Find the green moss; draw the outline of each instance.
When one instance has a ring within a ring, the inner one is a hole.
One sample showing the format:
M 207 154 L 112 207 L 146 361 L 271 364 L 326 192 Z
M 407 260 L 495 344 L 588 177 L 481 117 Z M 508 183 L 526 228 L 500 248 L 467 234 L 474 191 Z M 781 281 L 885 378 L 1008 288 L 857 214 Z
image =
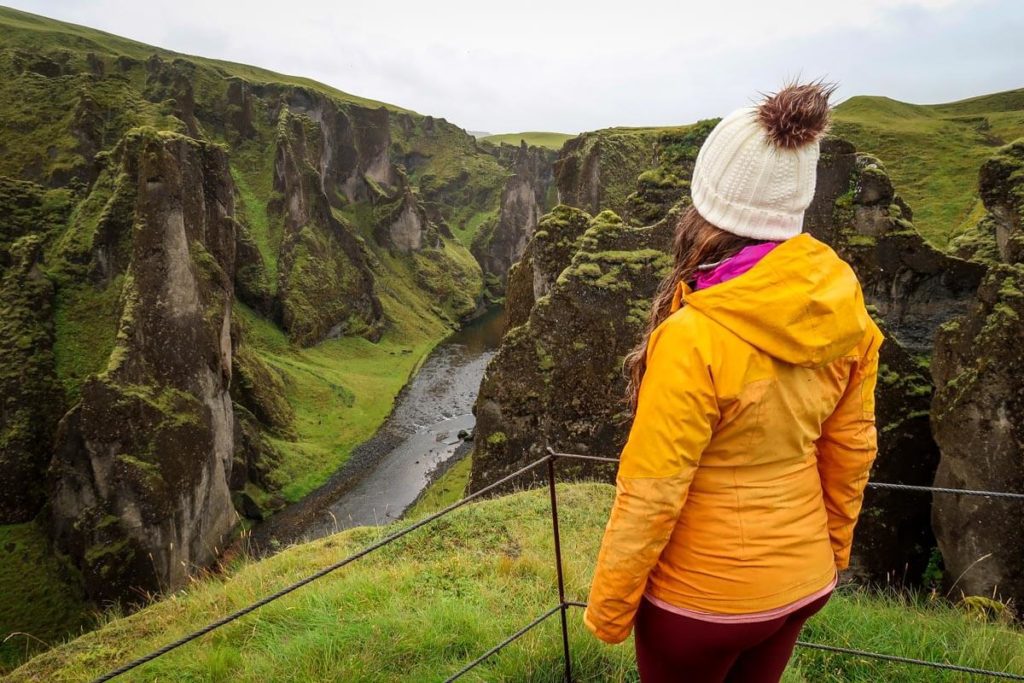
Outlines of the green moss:
M 841 195 L 835 200 L 833 210 L 833 220 L 836 225 L 841 226 L 846 226 L 852 223 L 854 214 L 853 207 L 853 202 L 855 193 L 852 189 Z
M 267 288 L 272 295 L 276 290 L 277 282 L 278 256 L 283 235 L 283 219 L 281 215 L 267 211 L 272 194 L 270 182 L 273 149 L 270 145 L 263 155 L 247 146 L 232 155 L 232 176 L 235 182 L 239 200 L 236 205 L 237 216 L 259 251 L 266 271 Z
M 535 341 L 535 350 L 538 361 L 538 366 L 541 371 L 547 372 L 553 369 L 555 365 L 554 359 L 544 346 L 539 341 Z
M 80 584 L 80 578 L 70 564 L 56 556 L 50 548 L 43 530 L 35 522 L 15 525 L 0 525 L 0 580 L 5 588 L 0 593 L 0 675 L 9 672 L 11 668 L 49 644 L 58 642 L 67 636 L 76 634 L 81 628 L 93 625 L 93 616 Z
M 492 446 L 501 446 L 507 442 L 507 437 L 505 433 L 499 431 L 493 433 L 487 437 L 487 443 Z
M 865 235 L 853 235 L 848 238 L 847 243 L 852 247 L 875 247 L 877 243 L 876 237 Z

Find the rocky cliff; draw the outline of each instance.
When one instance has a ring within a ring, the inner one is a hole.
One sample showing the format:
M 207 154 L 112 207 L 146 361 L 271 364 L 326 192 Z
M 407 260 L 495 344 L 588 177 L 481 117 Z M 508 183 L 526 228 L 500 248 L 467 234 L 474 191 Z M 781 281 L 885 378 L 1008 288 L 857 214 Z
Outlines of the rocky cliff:
M 232 465 L 234 423 L 229 388 L 232 373 L 231 314 L 235 250 L 232 188 L 225 151 L 184 136 L 143 129 L 128 134 L 111 154 L 102 184 L 109 178 L 121 212 L 102 215 L 88 250 L 67 256 L 83 257 L 100 277 L 121 280 L 120 313 L 115 344 L 104 370 L 84 381 L 79 402 L 60 420 L 51 472 L 50 519 L 57 546 L 72 557 L 83 573 L 91 596 L 103 600 L 123 598 L 133 588 L 157 589 L 182 585 L 193 567 L 208 565 L 237 521 L 228 486 Z M 125 269 L 102 267 L 101 254 L 115 246 L 127 248 Z M 84 219 L 74 229 L 87 230 Z
M 542 454 L 546 443 L 563 450 L 616 457 L 628 433 L 628 416 L 620 399 L 624 387 L 621 360 L 639 337 L 657 281 L 666 270 L 675 213 L 688 203 L 688 180 L 698 148 L 713 122 L 703 122 L 692 127 L 646 134 L 658 156 L 642 145 L 632 193 L 593 172 L 587 191 L 561 196 L 580 199 L 581 207 L 560 207 L 542 219 L 521 260 L 511 271 L 508 288 L 509 332 L 484 379 L 476 407 L 478 423 L 471 487 L 476 490 Z M 874 314 L 890 338 L 884 347 L 877 410 L 882 443 L 873 476 L 880 480 L 929 485 L 938 462 L 938 450 L 929 432 L 928 409 L 933 388 L 928 375 L 930 337 L 937 326 L 965 309 L 984 268 L 933 250 L 912 228 L 909 209 L 896 195 L 879 160 L 858 153 L 848 142 L 831 139 L 824 141 L 815 200 L 807 214 L 806 229 L 835 248 L 857 271 Z M 859 533 L 857 569 L 865 578 L 879 581 L 920 579 L 934 545 L 926 506 L 918 499 L 872 491 Z M 592 134 L 587 154 L 580 157 L 580 144 L 567 144 L 555 169 L 559 185 L 578 187 L 582 159 L 600 170 L 601 134 Z M 588 212 L 601 188 L 613 187 L 626 220 L 608 210 L 592 218 Z M 611 468 L 567 462 L 560 464 L 574 475 L 611 477 Z M 617 154 L 621 153 L 621 132 L 609 132 Z M 655 217 L 660 219 L 648 227 L 633 227 Z
M 1017 492 L 1024 491 L 1024 300 L 1024 140 L 1017 140 L 986 162 L 980 172 L 980 193 L 988 212 L 973 240 L 976 255 L 987 255 L 987 271 L 967 313 L 940 327 L 931 370 L 937 387 L 932 413 L 932 426 L 942 454 L 935 480 L 935 486 Z M 947 572 L 947 585 L 952 594 L 981 595 L 1009 601 L 1019 607 L 1024 601 L 1024 532 L 1019 521 L 1024 513 L 1024 504 L 1014 501 L 935 494 L 933 505 L 933 521 Z
M 554 182 L 553 165 L 557 155 L 553 150 L 528 146 L 523 142 L 515 149 L 510 168 L 513 174 L 507 178 L 502 189 L 498 216 L 484 225 L 474 240 L 472 251 L 486 272 L 496 277 L 500 288 L 505 288 L 509 268 L 521 258 L 541 216 L 553 207 Z M 503 150 L 511 146 L 503 145 Z

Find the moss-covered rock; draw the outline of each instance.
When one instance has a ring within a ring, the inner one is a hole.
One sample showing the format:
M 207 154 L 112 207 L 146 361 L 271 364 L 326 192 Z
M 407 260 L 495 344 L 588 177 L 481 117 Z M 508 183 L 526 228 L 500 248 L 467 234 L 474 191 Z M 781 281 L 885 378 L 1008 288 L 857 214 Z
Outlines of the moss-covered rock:
M 579 239 L 591 224 L 592 217 L 584 211 L 565 205 L 559 205 L 542 218 L 520 261 L 511 269 L 509 274 L 506 305 L 507 327 L 511 328 L 525 323 L 535 301 L 549 293 L 559 275 L 570 263 L 579 246 Z
M 232 380 L 230 391 L 235 402 L 243 406 L 263 425 L 279 436 L 286 438 L 293 435 L 294 411 L 285 398 L 285 389 L 283 376 L 268 364 L 246 343 L 241 343 L 236 347 L 232 356 Z
M 620 370 L 623 356 L 632 348 L 645 322 L 632 315 L 635 300 L 650 300 L 660 279 L 666 274 L 667 250 L 678 214 L 674 212 L 652 227 L 640 228 L 627 227 L 616 214 L 606 211 L 591 219 L 569 264 L 558 273 L 550 289 L 536 300 L 526 322 L 508 332 L 482 383 L 476 406 L 477 424 L 471 490 L 479 489 L 543 454 L 545 445 L 586 453 L 615 457 L 624 442 L 627 414 L 622 398 L 624 379 Z M 534 241 L 543 233 L 569 235 L 585 214 L 562 206 L 552 216 L 544 219 Z M 612 467 L 565 462 L 564 474 L 611 476 Z
M 875 307 L 892 338 L 912 354 L 930 354 L 935 330 L 946 321 L 965 310 L 984 272 L 984 266 L 943 253 L 927 243 L 910 222 L 911 211 L 894 192 L 891 182 L 877 158 L 858 153 L 848 142 L 831 138 L 823 140 L 815 197 L 805 216 L 804 229 L 833 247 L 841 257 L 852 265 L 860 280 L 867 302 Z
M 274 181 L 274 188 L 279 197 L 270 209 L 283 215 L 285 229 L 278 266 L 279 279 L 277 288 L 283 325 L 292 340 L 303 345 L 311 345 L 328 337 L 349 333 L 362 334 L 372 339 L 379 338 L 382 312 L 381 304 L 373 291 L 373 278 L 362 247 L 351 229 L 341 223 L 333 213 L 323 186 L 325 180 L 316 165 L 323 154 L 319 124 L 307 116 L 284 110 L 279 121 Z
M 43 238 L 40 234 L 28 234 L 17 239 L 0 253 L 4 266 L 0 284 L 0 418 L 0 523 L 24 522 L 34 517 L 44 502 L 45 489 L 43 475 L 50 456 L 51 436 L 62 413 L 63 397 L 57 379 L 53 350 L 54 336 L 53 319 L 54 287 L 40 267 Z M 40 233 L 46 230 L 45 224 L 39 224 Z
M 980 177 L 980 192 L 988 212 L 983 221 L 992 227 L 989 268 L 967 313 L 943 326 L 938 333 L 932 370 L 937 389 L 932 409 L 933 432 L 941 448 L 941 461 L 935 479 L 936 486 L 1003 491 L 1024 491 L 1024 345 L 1024 241 L 1021 219 L 1024 214 L 1024 144 L 1020 141 L 1003 149 L 984 165 Z M 967 594 L 995 597 L 1019 606 L 1024 600 L 1024 529 L 1014 521 L 1024 515 L 1024 503 L 951 496 L 936 496 L 933 505 L 934 526 L 949 577 L 957 581 L 948 588 Z
M 157 591 L 182 585 L 192 567 L 211 563 L 236 522 L 227 483 L 231 468 L 234 426 L 228 389 L 231 373 L 230 317 L 234 263 L 233 191 L 224 150 L 188 137 L 139 128 L 124 138 L 111 159 L 121 189 L 133 197 L 134 221 L 126 238 L 132 247 L 122 286 L 117 338 L 104 371 L 84 382 L 79 403 L 61 420 L 51 472 L 50 525 L 58 547 L 72 558 L 83 574 L 90 597 L 102 600 L 138 600 L 137 590 Z
M 486 228 L 480 231 L 473 243 L 472 250 L 485 272 L 494 274 L 499 282 L 499 291 L 504 288 L 510 267 L 521 258 L 541 216 L 551 209 L 551 189 L 554 185 L 553 166 L 556 156 L 554 150 L 536 147 L 528 147 L 524 141 L 509 164 L 512 174 L 506 179 L 502 190 L 497 219 L 489 223 Z

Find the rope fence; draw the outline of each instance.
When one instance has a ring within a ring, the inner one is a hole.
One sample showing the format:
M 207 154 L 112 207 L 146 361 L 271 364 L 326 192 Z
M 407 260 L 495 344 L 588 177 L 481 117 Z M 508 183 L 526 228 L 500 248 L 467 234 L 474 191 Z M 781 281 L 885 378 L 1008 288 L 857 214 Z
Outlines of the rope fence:
M 560 615 L 563 652 L 564 680 L 571 683 L 572 676 L 567 617 L 568 608 L 585 608 L 587 603 L 566 600 L 564 582 L 557 503 L 555 462 L 561 459 L 618 463 L 618 458 L 559 452 L 547 446 L 547 454 L 489 485 L 434 513 L 391 534 L 353 554 L 259 600 L 219 619 L 139 658 L 130 661 L 96 679 L 93 683 L 102 683 L 116 678 L 203 636 L 309 584 L 438 519 L 533 470 L 546 464 L 559 603 L 555 605 L 463 667 L 447 679 L 446 683 L 457 680 L 556 614 Z M 798 647 L 901 664 L 1002 679 L 1024 681 L 1024 675 L 899 656 L 797 640 Z M 1024 493 L 1018 493 L 922 486 L 877 482 L 868 482 L 871 488 L 1023 500 Z

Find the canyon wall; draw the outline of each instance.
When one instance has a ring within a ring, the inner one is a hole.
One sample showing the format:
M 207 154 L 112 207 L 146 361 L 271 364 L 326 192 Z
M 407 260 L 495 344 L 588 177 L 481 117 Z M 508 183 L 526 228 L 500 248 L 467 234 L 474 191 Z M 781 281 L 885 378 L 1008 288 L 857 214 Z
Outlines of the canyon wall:
M 942 454 L 934 484 L 944 487 L 1016 492 L 1024 492 L 1024 245 L 1024 140 L 1018 140 L 991 158 L 980 170 L 980 188 L 987 214 L 961 247 L 971 244 L 971 254 L 982 255 L 988 269 L 966 313 L 940 327 L 931 368 L 937 389 L 932 409 L 932 426 Z M 932 518 L 947 571 L 947 588 L 952 595 L 980 595 L 1024 605 L 1024 529 L 1019 522 L 1024 514 L 1024 502 L 1011 500 L 935 494 Z

